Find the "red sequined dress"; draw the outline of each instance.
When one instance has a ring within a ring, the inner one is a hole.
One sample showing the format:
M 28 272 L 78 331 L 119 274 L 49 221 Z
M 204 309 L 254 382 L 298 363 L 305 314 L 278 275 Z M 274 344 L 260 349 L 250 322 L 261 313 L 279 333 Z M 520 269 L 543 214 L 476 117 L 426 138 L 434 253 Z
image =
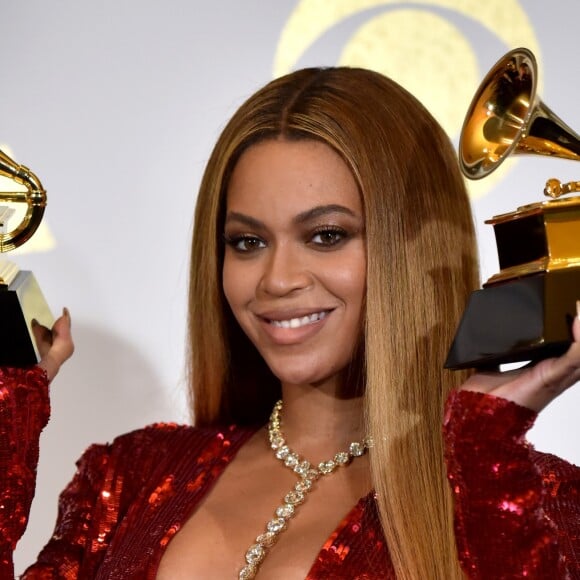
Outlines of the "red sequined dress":
M 135 580 L 154 579 L 164 549 L 253 431 L 234 427 L 223 429 L 204 429 L 160 423 L 122 436 L 111 444 L 90 446 L 79 461 L 76 475 L 60 497 L 58 521 L 53 536 L 24 576 L 26 580 L 55 578 Z M 580 578 L 580 469 L 555 457 L 536 452 L 523 438 L 534 420 L 534 413 L 507 401 L 486 395 L 462 392 L 450 397 L 444 426 L 449 477 L 456 500 L 456 531 L 460 561 L 469 578 L 492 580 L 513 578 L 540 579 Z M 0 580 L 13 578 L 12 552 L 25 529 L 35 486 L 39 434 L 49 417 L 48 387 L 43 371 L 35 368 L 27 370 L 0 370 Z M 360 500 L 325 543 L 307 576 L 307 580 L 337 579 L 380 580 L 394 577 L 372 493 Z

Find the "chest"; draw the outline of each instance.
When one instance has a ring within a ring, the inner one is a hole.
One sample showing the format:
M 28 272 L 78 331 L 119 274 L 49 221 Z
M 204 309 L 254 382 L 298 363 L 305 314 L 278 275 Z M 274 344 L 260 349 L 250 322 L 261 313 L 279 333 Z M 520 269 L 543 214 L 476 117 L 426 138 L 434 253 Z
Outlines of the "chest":
M 245 465 L 243 459 L 230 466 L 217 482 L 211 491 L 183 524 L 170 543 L 162 557 L 157 575 L 158 580 L 194 578 L 237 578 L 239 570 L 245 565 L 245 554 L 258 535 L 265 532 L 267 522 L 277 517 L 275 511 L 287 493 L 292 489 L 298 478 L 274 461 L 251 466 Z M 305 500 L 295 507 L 295 511 L 276 541 L 269 549 L 260 567 L 258 578 L 284 578 L 289 580 L 306 578 L 332 535 L 353 515 L 360 498 L 368 492 L 368 482 L 362 465 L 349 474 L 337 473 L 319 480 L 305 496 Z
M 247 550 L 264 528 L 283 498 L 296 483 L 297 477 L 270 457 L 267 461 L 253 460 L 245 440 L 225 439 L 221 436 L 191 453 L 182 445 L 170 445 L 151 471 L 147 471 L 140 491 L 132 485 L 133 492 L 123 500 L 117 522 L 106 522 L 112 539 L 103 553 L 85 572 L 94 579 L 140 580 L 237 578 Z M 368 468 L 362 460 L 320 481 L 297 511 L 263 563 L 257 578 L 306 578 L 310 580 L 364 576 L 375 579 L 394 578 L 373 496 L 369 493 Z

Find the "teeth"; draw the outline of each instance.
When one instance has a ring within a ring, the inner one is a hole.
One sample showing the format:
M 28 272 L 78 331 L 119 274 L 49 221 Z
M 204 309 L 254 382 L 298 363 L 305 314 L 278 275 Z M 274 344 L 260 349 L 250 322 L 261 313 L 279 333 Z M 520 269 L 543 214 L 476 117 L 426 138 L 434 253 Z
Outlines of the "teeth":
M 302 326 L 316 322 L 326 317 L 327 313 L 326 311 L 321 311 L 323 312 L 313 313 L 313 314 L 298 318 L 294 318 L 286 320 L 272 320 L 271 324 L 276 327 L 288 329 L 291 328 L 298 328 Z

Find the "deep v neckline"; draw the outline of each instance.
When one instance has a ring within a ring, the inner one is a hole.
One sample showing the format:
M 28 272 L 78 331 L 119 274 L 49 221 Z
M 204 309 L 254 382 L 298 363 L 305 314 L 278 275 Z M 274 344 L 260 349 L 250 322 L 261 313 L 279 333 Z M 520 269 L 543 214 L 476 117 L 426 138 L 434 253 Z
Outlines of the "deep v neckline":
M 205 490 L 201 497 L 196 494 L 192 496 L 185 509 L 180 510 L 185 517 L 181 518 L 182 524 L 192 518 L 200 507 L 204 499 L 208 497 L 221 477 L 226 471 L 228 467 L 235 459 L 241 449 L 261 427 L 253 428 L 239 428 L 238 433 L 239 439 L 230 446 L 227 462 L 217 457 L 211 470 L 212 477 L 210 482 L 206 482 Z M 359 498 L 357 502 L 348 510 L 331 533 L 318 550 L 306 576 L 304 580 L 314 580 L 318 578 L 317 571 L 321 563 L 325 551 L 332 547 L 335 540 L 351 521 L 355 520 L 367 504 L 374 501 L 374 492 L 370 491 L 369 493 Z M 149 571 L 148 578 L 156 579 L 161 561 L 174 536 L 172 534 L 171 539 L 163 544 Z M 241 557 L 240 562 L 244 562 Z

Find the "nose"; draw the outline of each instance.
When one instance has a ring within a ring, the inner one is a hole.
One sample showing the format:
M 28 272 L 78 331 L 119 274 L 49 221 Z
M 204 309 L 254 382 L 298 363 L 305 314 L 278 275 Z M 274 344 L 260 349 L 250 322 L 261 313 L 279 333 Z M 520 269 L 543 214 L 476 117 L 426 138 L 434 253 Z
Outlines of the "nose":
M 285 244 L 272 247 L 265 261 L 263 274 L 260 283 L 260 290 L 267 294 L 275 296 L 284 296 L 289 294 L 309 287 L 312 283 L 312 276 L 308 269 L 304 255 L 290 244 Z

